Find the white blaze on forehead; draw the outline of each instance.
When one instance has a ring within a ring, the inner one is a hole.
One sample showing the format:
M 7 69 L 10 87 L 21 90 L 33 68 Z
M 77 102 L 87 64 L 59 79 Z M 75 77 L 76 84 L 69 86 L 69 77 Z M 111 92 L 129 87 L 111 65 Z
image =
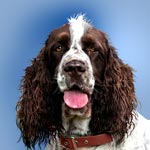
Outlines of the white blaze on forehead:
M 79 15 L 73 18 L 71 18 L 68 20 L 70 25 L 71 42 L 71 48 L 73 47 L 77 47 L 80 43 L 80 41 L 85 32 L 91 27 L 91 26 L 85 18 L 84 15 Z
M 84 74 L 84 76 L 88 77 L 88 81 L 84 81 L 89 83 L 85 83 L 88 85 L 93 89 L 94 88 L 94 84 L 95 82 L 93 74 L 93 69 L 90 60 L 89 56 L 82 50 L 82 47 L 81 40 L 83 36 L 87 31 L 89 28 L 93 28 L 92 27 L 84 17 L 84 15 L 78 15 L 77 17 L 71 18 L 69 19 L 69 23 L 70 27 L 69 27 L 71 39 L 71 42 L 69 50 L 64 54 L 59 65 L 58 70 L 57 78 L 57 82 L 61 91 L 67 90 L 66 77 L 63 71 L 63 67 L 66 63 L 71 61 L 74 60 L 78 60 L 84 62 L 88 69 L 87 70 Z M 91 86 L 92 84 L 92 88 Z

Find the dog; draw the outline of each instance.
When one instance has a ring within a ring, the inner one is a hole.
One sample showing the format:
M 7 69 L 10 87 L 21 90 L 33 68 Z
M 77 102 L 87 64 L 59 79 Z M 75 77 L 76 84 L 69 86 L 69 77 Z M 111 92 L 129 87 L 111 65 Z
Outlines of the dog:
M 105 33 L 93 27 L 89 21 L 84 17 L 86 16 L 80 14 L 75 17 L 70 18 L 68 23 L 57 29 L 53 30 L 46 41 L 44 46 L 36 58 L 32 62 L 31 66 L 27 66 L 21 85 L 21 89 L 22 95 L 17 104 L 17 124 L 21 131 L 21 135 L 24 143 L 28 148 L 34 149 L 35 145 L 47 144 L 47 150 L 99 150 L 150 150 L 150 121 L 146 119 L 136 111 L 137 103 L 134 87 L 133 70 L 130 66 L 124 63 L 118 56 L 115 48 L 110 43 Z

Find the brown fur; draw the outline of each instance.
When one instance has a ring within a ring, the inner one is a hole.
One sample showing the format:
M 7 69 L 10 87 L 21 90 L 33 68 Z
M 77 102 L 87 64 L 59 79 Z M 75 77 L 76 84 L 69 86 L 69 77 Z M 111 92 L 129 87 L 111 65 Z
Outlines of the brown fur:
M 63 97 L 63 93 L 60 92 L 55 78 L 55 75 L 57 71 L 57 67 L 63 54 L 56 55 L 53 51 L 53 44 L 57 38 L 61 31 L 66 31 L 69 35 L 68 25 L 66 25 L 54 31 L 53 31 L 46 42 L 44 47 L 36 58 L 32 61 L 32 65 L 26 68 L 25 73 L 21 85 L 21 89 L 22 95 L 17 105 L 17 124 L 21 131 L 23 140 L 27 147 L 34 147 L 37 143 L 39 144 L 46 143 L 58 133 L 62 132 L 63 129 L 61 115 L 61 108 Z M 136 101 L 133 82 L 133 77 L 132 68 L 122 62 L 122 61 L 118 56 L 115 50 L 115 48 L 110 45 L 104 33 L 95 29 L 92 29 L 91 34 L 98 42 L 98 52 L 93 56 L 95 54 L 88 54 L 91 60 L 92 65 L 94 70 L 94 74 L 96 81 L 93 93 L 91 97 L 92 109 L 92 115 L 89 127 L 92 134 L 94 135 L 102 133 L 107 133 L 117 137 L 119 142 L 123 141 L 124 136 L 129 130 L 131 128 L 133 116 L 133 111 L 136 106 Z M 67 38 L 66 46 L 66 48 L 69 44 L 69 41 Z M 83 40 L 84 43 L 84 37 Z

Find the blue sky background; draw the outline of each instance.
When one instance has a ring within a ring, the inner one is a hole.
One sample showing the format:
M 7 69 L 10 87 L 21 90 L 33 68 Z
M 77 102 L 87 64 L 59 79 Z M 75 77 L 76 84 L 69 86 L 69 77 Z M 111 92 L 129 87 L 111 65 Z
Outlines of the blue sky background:
M 24 74 L 24 69 L 30 64 L 30 60 L 36 56 L 47 38 L 51 30 L 52 30 L 67 22 L 67 18 L 77 13 L 86 13 L 86 15 L 92 22 L 94 26 L 102 30 L 108 34 L 111 42 L 117 49 L 119 56 L 136 70 L 135 75 L 135 84 L 137 97 L 141 104 L 138 108 L 138 111 L 143 114 L 146 118 L 150 118 L 150 69 L 149 65 L 150 55 L 150 0 L 126 0 L 122 1 L 118 0 L 102 0 L 98 1 L 86 0 L 57 0 L 53 1 L 47 0 L 1 0 L 0 3 L 0 119 L 0 142 L 1 150 L 26 150 L 22 142 L 17 143 L 20 133 L 16 126 L 16 117 L 15 106 L 20 96 L 19 85 L 21 79 Z

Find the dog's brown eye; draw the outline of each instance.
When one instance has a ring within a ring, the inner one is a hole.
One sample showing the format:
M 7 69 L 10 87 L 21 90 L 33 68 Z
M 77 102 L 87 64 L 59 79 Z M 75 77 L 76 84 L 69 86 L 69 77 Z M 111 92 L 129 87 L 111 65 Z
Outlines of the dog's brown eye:
M 60 45 L 56 47 L 55 51 L 57 52 L 61 52 L 63 49 L 61 45 Z
M 95 52 L 95 48 L 91 46 L 86 48 L 87 52 Z

